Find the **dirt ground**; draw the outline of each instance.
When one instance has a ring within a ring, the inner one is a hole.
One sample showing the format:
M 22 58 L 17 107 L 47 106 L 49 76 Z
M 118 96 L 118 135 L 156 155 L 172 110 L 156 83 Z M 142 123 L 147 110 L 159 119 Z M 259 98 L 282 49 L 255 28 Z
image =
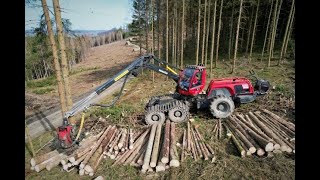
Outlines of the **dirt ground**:
M 78 64 L 74 65 L 70 73 L 70 85 L 73 101 L 78 100 L 82 97 L 81 95 L 89 91 L 93 90 L 110 77 L 118 72 L 139 56 L 139 51 L 133 51 L 133 47 L 127 46 L 125 44 L 127 40 L 123 40 L 91 48 L 89 55 L 86 59 Z M 36 94 L 31 91 L 34 89 L 26 89 L 25 96 L 25 116 L 26 118 L 30 116 L 36 112 L 43 111 L 51 111 L 59 106 L 59 100 L 57 86 L 55 85 L 51 87 L 55 90 L 45 94 Z

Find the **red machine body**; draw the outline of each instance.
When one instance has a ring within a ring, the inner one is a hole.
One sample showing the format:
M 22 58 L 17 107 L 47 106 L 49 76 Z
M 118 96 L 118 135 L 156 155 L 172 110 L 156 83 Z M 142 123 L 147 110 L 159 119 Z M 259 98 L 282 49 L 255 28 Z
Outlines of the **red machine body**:
M 71 146 L 73 142 L 71 138 L 72 134 L 72 126 L 70 125 L 64 125 L 57 128 L 58 139 L 59 139 L 61 144 L 59 144 L 63 147 L 69 147 Z

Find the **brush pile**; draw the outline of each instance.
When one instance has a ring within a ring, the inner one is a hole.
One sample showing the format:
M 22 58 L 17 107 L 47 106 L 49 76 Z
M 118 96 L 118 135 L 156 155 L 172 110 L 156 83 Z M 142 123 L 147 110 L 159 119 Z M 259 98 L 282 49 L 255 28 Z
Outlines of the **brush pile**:
M 232 115 L 226 120 L 224 125 L 227 131 L 227 136 L 231 138 L 237 149 L 241 155 L 241 157 L 249 156 L 253 154 L 257 154 L 259 156 L 263 156 L 266 154 L 271 157 L 275 153 L 280 153 L 285 152 L 291 154 L 295 153 L 295 124 L 292 123 L 280 117 L 267 109 L 263 109 L 262 112 L 258 111 L 252 112 L 245 114 L 235 113 L 235 115 Z

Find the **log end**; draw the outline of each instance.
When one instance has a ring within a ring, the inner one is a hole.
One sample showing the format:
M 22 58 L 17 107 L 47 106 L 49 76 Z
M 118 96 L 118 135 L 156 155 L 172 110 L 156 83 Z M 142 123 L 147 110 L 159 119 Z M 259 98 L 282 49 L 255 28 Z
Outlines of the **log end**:
M 257 151 L 257 155 L 259 156 L 263 156 L 265 153 L 266 152 L 262 149 L 260 147 Z
M 31 166 L 36 166 L 36 162 L 34 158 L 31 158 L 30 162 L 31 164 Z
M 32 166 L 30 168 L 32 171 L 36 169 L 34 168 L 36 167 Z
M 162 163 L 160 161 L 156 167 L 156 172 L 166 171 L 165 170 L 165 165 Z
M 84 169 L 80 169 L 79 171 L 79 175 L 82 176 L 84 175 Z
M 273 143 L 269 143 L 265 146 L 265 150 L 266 152 L 270 152 L 274 150 L 274 144 Z
M 71 157 L 68 159 L 71 163 L 75 162 L 75 158 L 73 157 Z
M 180 162 L 178 160 L 174 159 L 172 161 L 171 159 L 169 166 L 172 167 L 179 167 L 180 166 Z
M 241 157 L 245 157 L 246 156 L 246 152 L 244 150 L 240 152 L 241 156 Z M 252 154 L 250 153 L 249 151 L 250 155 Z M 215 157 L 214 156 L 214 158 L 215 158 Z
M 84 163 L 81 163 L 79 168 L 82 169 L 86 166 L 85 165 Z
M 253 154 L 249 151 L 247 151 L 246 154 L 246 156 L 251 156 Z
M 35 166 L 34 167 L 34 168 L 36 172 L 40 172 L 40 169 L 38 165 L 37 165 Z
M 89 176 L 93 176 L 94 174 L 95 173 L 91 172 L 90 171 Z
M 254 147 L 250 147 L 249 150 L 251 153 L 252 154 L 256 152 L 256 148 Z
M 150 162 L 150 167 L 156 167 L 156 163 L 154 162 Z
M 143 164 L 142 168 L 142 172 L 144 169 L 145 173 L 149 168 L 149 165 L 147 164 Z
M 280 148 L 281 151 L 286 152 L 287 151 L 289 147 L 285 145 L 282 145 Z
M 162 163 L 167 164 L 169 162 L 169 158 L 167 157 L 163 157 L 161 160 Z
M 86 165 L 84 168 L 85 171 L 90 173 L 93 172 L 93 168 L 89 165 Z
M 273 150 L 279 150 L 280 148 L 280 144 L 275 144 L 273 148 L 275 149 Z

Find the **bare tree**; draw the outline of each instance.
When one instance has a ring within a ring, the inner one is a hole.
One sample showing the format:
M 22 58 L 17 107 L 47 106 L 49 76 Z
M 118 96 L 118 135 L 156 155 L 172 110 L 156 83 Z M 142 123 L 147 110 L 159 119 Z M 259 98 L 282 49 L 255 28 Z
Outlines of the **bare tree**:
M 196 56 L 196 64 L 198 64 L 199 49 L 200 37 L 200 24 L 201 8 L 201 0 L 198 0 L 198 21 L 197 36 L 197 41 Z
M 223 6 L 223 0 L 221 0 L 220 8 L 219 19 L 218 27 L 217 38 L 216 52 L 215 56 L 216 55 L 215 63 L 215 67 L 217 67 L 218 56 L 219 52 L 219 41 L 220 37 L 221 23 L 222 10 Z
M 185 10 L 185 0 L 182 0 L 182 11 L 181 26 L 181 45 L 180 49 L 181 47 L 181 51 L 180 55 L 181 53 L 181 58 L 180 67 L 183 68 L 183 58 L 184 42 L 184 18 L 185 14 L 184 16 Z
M 238 41 L 239 33 L 241 19 L 242 7 L 243 0 L 240 0 L 240 7 L 238 20 L 237 29 L 235 43 L 234 57 L 233 60 L 232 73 L 236 72 L 235 71 L 235 64 L 237 56 L 237 54 Z
M 251 62 L 252 54 L 253 44 L 254 46 L 255 35 L 257 20 L 258 17 L 259 7 L 260 0 L 258 0 L 256 11 L 254 25 L 252 35 L 250 50 L 249 57 L 249 62 Z
M 205 45 L 206 29 L 206 12 L 207 0 L 205 0 L 204 13 L 203 28 L 202 48 L 201 60 L 201 64 L 204 64 L 204 55 L 205 51 L 204 53 Z
M 61 11 L 59 3 L 59 0 L 53 0 L 54 11 L 56 24 L 57 30 L 58 40 L 60 49 L 61 63 L 62 74 L 65 90 L 67 105 L 69 111 L 72 108 L 73 104 L 71 96 L 69 81 L 69 76 L 67 59 L 65 49 L 65 43 L 64 39 L 63 32 L 61 17 Z M 75 122 L 74 118 L 70 118 L 69 120 L 71 124 L 75 124 Z
M 212 35 L 211 40 L 212 38 L 211 45 L 210 61 L 210 78 L 212 77 L 213 67 L 213 54 L 214 48 L 215 32 L 215 28 L 216 16 L 216 12 L 217 0 L 214 0 L 214 9 L 213 20 L 212 31 Z
M 266 30 L 265 37 L 262 50 L 261 59 L 261 63 L 264 55 L 265 46 L 268 34 L 269 27 L 270 21 L 271 16 L 273 8 L 273 0 L 272 1 L 272 2 L 269 14 L 267 25 Z

